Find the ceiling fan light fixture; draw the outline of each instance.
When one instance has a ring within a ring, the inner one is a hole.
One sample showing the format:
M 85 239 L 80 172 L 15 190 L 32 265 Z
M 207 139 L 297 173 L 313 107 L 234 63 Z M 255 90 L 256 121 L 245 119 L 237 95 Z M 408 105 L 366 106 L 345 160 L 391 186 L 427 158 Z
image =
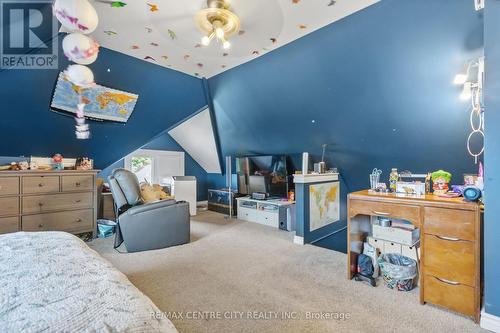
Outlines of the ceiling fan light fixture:
M 240 28 L 240 20 L 238 16 L 229 10 L 229 3 L 224 0 L 208 0 L 207 3 L 208 8 L 200 10 L 196 17 L 196 22 L 200 31 L 206 36 L 202 38 L 202 45 L 207 46 L 209 45 L 212 39 L 216 37 L 225 49 L 231 48 L 231 44 L 228 40 L 229 37 L 239 32 Z

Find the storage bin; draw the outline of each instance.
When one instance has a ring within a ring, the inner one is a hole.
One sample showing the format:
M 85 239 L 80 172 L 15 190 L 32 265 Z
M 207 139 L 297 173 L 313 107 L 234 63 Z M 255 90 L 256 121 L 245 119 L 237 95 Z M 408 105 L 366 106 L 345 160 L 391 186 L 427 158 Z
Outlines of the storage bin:
M 414 244 L 418 240 L 420 236 L 420 230 L 418 229 L 412 230 L 400 228 L 386 227 L 382 227 L 373 223 L 372 228 L 372 233 L 374 238 L 381 239 L 398 243 L 404 244 L 410 246 Z

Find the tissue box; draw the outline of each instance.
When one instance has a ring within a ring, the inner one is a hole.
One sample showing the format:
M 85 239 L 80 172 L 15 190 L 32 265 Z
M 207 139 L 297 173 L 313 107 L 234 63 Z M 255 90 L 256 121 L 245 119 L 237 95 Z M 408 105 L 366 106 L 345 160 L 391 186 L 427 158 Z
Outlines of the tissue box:
M 402 244 L 410 246 L 414 244 L 420 237 L 420 230 L 418 229 L 413 230 L 401 228 L 386 227 L 382 227 L 374 224 L 372 229 L 373 237 L 376 238 L 388 241 Z

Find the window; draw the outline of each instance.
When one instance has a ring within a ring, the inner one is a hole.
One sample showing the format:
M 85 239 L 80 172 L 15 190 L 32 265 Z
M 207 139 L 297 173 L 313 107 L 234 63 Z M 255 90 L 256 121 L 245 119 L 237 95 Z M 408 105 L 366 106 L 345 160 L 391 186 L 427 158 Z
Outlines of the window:
M 140 182 L 146 181 L 152 184 L 155 183 L 165 185 L 169 185 L 169 177 L 174 176 L 184 176 L 184 152 L 169 151 L 153 150 L 139 149 L 125 158 L 125 168 L 136 174 Z

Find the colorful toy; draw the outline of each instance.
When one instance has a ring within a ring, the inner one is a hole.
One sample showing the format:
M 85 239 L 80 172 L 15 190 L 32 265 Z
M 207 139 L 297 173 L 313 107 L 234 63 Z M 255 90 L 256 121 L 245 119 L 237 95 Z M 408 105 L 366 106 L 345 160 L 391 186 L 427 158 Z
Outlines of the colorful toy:
M 52 158 L 53 164 L 53 168 L 57 170 L 64 170 L 63 157 L 61 154 L 55 154 Z
M 449 189 L 449 185 L 448 185 L 452 177 L 452 174 L 443 170 L 440 170 L 433 172 L 431 176 L 433 183 L 433 194 L 436 195 L 442 195 L 447 193 Z

